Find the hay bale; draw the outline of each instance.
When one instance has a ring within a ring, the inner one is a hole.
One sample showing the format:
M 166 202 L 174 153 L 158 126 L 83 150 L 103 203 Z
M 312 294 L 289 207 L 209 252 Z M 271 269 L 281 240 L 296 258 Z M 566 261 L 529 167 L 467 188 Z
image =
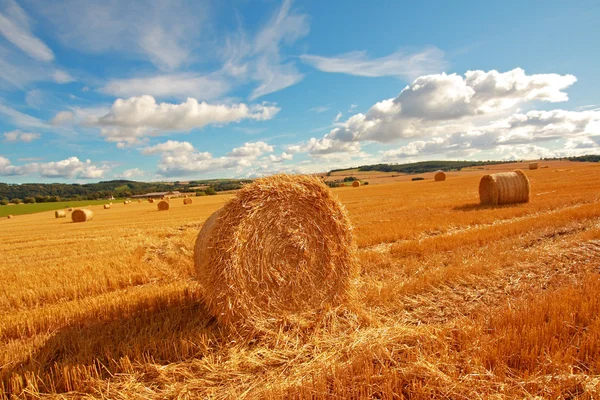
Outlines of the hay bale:
M 530 170 L 534 170 L 538 169 L 538 163 L 536 162 L 530 162 L 529 164 L 529 168 Z
M 84 222 L 89 221 L 93 219 L 93 212 L 87 209 L 77 209 L 75 210 L 74 210 L 71 217 L 73 222 Z
M 154 199 L 153 198 L 149 198 L 148 201 L 150 203 L 154 203 Z
M 163 200 L 158 203 L 158 207 L 157 205 L 159 211 L 165 211 L 169 210 L 170 206 L 169 202 Z
M 526 175 L 520 170 L 514 170 L 516 171 L 486 175 L 481 179 L 479 187 L 480 201 L 482 205 L 496 205 L 520 203 L 524 203 L 529 202 L 530 192 L 530 184 Z
M 360 187 L 361 185 L 361 184 L 358 180 L 354 180 L 356 181 L 353 181 L 352 186 L 355 187 Z
M 66 218 L 66 212 L 63 210 L 59 210 L 55 211 L 55 218 Z
M 299 320 L 316 316 L 326 306 L 338 304 L 347 296 L 350 279 L 356 268 L 356 252 L 351 225 L 345 210 L 326 185 L 316 177 L 306 176 L 277 175 L 260 179 L 243 187 L 236 196 L 207 220 L 197 238 L 194 257 L 195 266 L 207 306 L 220 323 L 238 332 L 272 332 L 282 320 Z
M 436 171 L 435 175 L 434 176 L 434 180 L 437 181 L 444 181 L 446 180 L 446 176 L 445 172 L 441 171 Z
M 183 204 L 185 205 L 192 204 L 192 199 L 190 198 L 184 198 Z
M 70 208 L 66 211 L 72 212 L 73 210 L 73 208 Z
M 142 200 L 140 199 L 139 198 L 138 203 L 142 203 Z
M 104 204 L 104 209 L 110 209 L 111 207 L 111 205 L 109 204 Z
M 7 219 L 12 219 L 13 217 L 13 215 L 7 215 Z

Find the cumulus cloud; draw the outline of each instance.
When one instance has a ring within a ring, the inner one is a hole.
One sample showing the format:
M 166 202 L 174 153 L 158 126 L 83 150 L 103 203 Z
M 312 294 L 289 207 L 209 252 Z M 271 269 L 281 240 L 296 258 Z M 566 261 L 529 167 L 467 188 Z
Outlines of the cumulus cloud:
M 51 121 L 52 125 L 62 125 L 67 124 L 73 121 L 74 119 L 74 113 L 71 111 L 62 111 L 58 113 L 52 119 Z
M 511 146 L 522 149 L 530 149 L 535 143 L 561 139 L 566 139 L 565 150 L 574 149 L 595 148 L 600 137 L 600 111 L 576 111 L 552 110 L 550 111 L 531 111 L 526 114 L 518 113 L 506 118 L 462 132 L 457 132 L 436 137 L 426 140 L 417 140 L 400 147 L 382 152 L 384 159 L 391 160 L 419 155 L 436 154 L 446 153 L 456 155 L 496 148 L 504 155 Z M 519 153 L 513 153 L 514 157 L 522 156 L 523 150 Z
M 116 99 L 109 111 L 101 115 L 97 113 L 90 113 L 81 119 L 83 124 L 100 127 L 102 136 L 109 142 L 117 142 L 119 147 L 142 143 L 146 137 L 159 135 L 166 132 L 184 132 L 214 124 L 226 124 L 240 121 L 246 119 L 261 121 L 271 119 L 281 110 L 273 105 L 263 104 L 250 106 L 243 103 L 229 105 L 225 104 L 211 104 L 204 102 L 199 102 L 193 98 L 189 98 L 184 102 L 179 104 L 167 103 L 157 103 L 153 96 L 146 95 L 124 99 Z M 53 120 L 54 123 L 70 120 L 71 115 L 58 113 Z
M 6 142 L 24 142 L 28 143 L 40 138 L 42 136 L 38 133 L 28 132 L 23 132 L 19 130 L 15 130 L 13 131 L 4 133 L 4 137 Z
M 324 72 L 339 73 L 367 77 L 395 76 L 410 79 L 423 75 L 440 72 L 444 70 L 447 64 L 444 59 L 444 52 L 434 46 L 415 53 L 409 54 L 399 51 L 383 57 L 370 59 L 365 51 L 359 51 L 351 52 L 332 57 L 328 57 L 312 55 L 303 55 L 300 57 L 302 61 Z
M 145 172 L 142 170 L 138 168 L 132 168 L 134 169 L 129 169 L 124 171 L 123 173 L 115 175 L 115 177 L 127 179 L 130 179 L 136 177 L 144 176 Z
M 76 157 L 71 157 L 60 161 L 44 163 L 30 163 L 18 166 L 12 165 L 9 159 L 0 156 L 0 175 L 5 176 L 40 174 L 41 177 L 48 178 L 93 179 L 99 179 L 103 177 L 105 172 L 110 169 L 107 165 L 98 166 L 92 163 L 91 160 L 81 161 Z
M 160 160 L 158 164 L 158 174 L 163 176 L 172 177 L 179 177 L 188 176 L 195 173 L 203 173 L 224 170 L 236 169 L 239 173 L 245 168 L 251 167 L 256 164 L 261 156 L 274 151 L 273 147 L 264 142 L 260 142 L 246 143 L 242 146 L 232 149 L 232 151 L 221 157 L 214 157 L 210 152 L 201 152 L 195 149 L 191 143 L 175 141 L 170 140 L 166 142 L 142 149 L 142 154 L 150 155 L 155 154 L 160 154 Z M 290 156 L 284 152 L 275 162 L 281 162 L 285 159 L 289 159 Z M 265 160 L 270 161 L 269 156 Z
M 397 97 L 381 101 L 372 106 L 366 113 L 358 113 L 341 122 L 322 139 L 311 139 L 307 144 L 313 144 L 312 153 L 316 154 L 324 152 L 357 152 L 357 143 L 364 141 L 373 141 L 386 143 L 401 139 L 431 136 L 473 130 L 473 123 L 482 118 L 494 118 L 513 110 L 520 104 L 533 101 L 560 102 L 569 99 L 563 90 L 572 85 L 577 79 L 571 75 L 546 74 L 528 75 L 519 68 L 503 73 L 496 71 L 469 71 L 463 76 L 444 73 L 419 77 L 403 89 Z M 399 154 L 414 152 L 420 147 L 424 149 L 430 148 L 429 144 L 424 142 L 402 150 Z M 550 120 L 552 116 L 540 114 L 529 114 L 525 117 L 531 125 L 536 118 Z M 505 125 L 516 125 L 519 121 L 501 121 Z M 515 140 L 516 132 L 508 133 Z M 508 143 L 509 137 L 502 138 Z

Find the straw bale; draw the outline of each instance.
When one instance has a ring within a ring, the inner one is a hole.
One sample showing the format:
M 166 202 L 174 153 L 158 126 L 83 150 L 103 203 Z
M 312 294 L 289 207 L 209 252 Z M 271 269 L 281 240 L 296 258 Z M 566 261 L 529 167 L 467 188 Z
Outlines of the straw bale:
M 93 219 L 93 213 L 91 210 L 85 209 L 75 209 L 71 215 L 73 223 L 74 222 L 84 222 L 89 221 Z
M 347 297 L 350 279 L 356 268 L 356 249 L 351 225 L 345 210 L 326 185 L 316 177 L 284 175 L 277 175 L 259 179 L 243 187 L 236 196 L 206 221 L 197 238 L 194 257 L 195 266 L 207 306 L 220 323 L 238 332 L 272 332 L 282 320 L 301 320 L 319 315 L 319 311 L 340 303 Z
M 479 187 L 480 201 L 482 205 L 496 205 L 520 203 L 524 203 L 529 202 L 530 194 L 530 184 L 526 175 L 520 169 L 515 171 L 486 175 L 481 179 Z

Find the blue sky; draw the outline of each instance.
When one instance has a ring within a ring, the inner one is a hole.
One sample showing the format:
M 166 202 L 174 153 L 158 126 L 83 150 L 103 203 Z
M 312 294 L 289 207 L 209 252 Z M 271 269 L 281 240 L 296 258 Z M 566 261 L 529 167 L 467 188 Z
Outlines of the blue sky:
M 89 182 L 122 178 L 137 180 L 180 180 L 219 177 L 253 177 L 279 172 L 306 173 L 379 162 L 399 163 L 436 159 L 519 159 L 600 153 L 600 82 L 598 78 L 600 2 L 508 1 L 495 3 L 424 1 L 420 2 L 304 1 L 175 1 L 163 2 L 0 0 L 0 182 Z

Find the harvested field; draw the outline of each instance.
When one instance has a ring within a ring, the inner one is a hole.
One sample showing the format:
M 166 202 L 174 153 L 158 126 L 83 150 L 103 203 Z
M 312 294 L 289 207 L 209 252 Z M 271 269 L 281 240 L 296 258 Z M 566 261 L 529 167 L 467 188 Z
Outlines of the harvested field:
M 205 307 L 194 268 L 194 243 L 205 220 L 234 195 L 195 197 L 193 203 L 172 202 L 168 213 L 157 212 L 157 205 L 145 202 L 133 207 L 115 207 L 109 212 L 100 212 L 102 205 L 87 206 L 96 215 L 84 225 L 54 218 L 54 210 L 0 221 L 0 393 L 28 398 L 196 398 L 310 398 L 512 399 L 516 398 L 589 399 L 600 397 L 600 195 L 596 182 L 600 179 L 600 164 L 548 161 L 549 168 L 529 170 L 527 164 L 508 164 L 458 172 L 449 171 L 445 184 L 435 184 L 432 172 L 425 181 L 403 181 L 333 189 L 348 212 L 358 247 L 359 271 L 351 280 L 353 295 L 345 305 L 330 309 L 305 323 L 292 315 L 276 334 L 242 339 L 231 335 Z M 479 205 L 478 183 L 484 174 L 511 171 L 521 167 L 531 183 L 530 203 L 490 207 Z M 376 176 L 350 175 L 376 183 Z

